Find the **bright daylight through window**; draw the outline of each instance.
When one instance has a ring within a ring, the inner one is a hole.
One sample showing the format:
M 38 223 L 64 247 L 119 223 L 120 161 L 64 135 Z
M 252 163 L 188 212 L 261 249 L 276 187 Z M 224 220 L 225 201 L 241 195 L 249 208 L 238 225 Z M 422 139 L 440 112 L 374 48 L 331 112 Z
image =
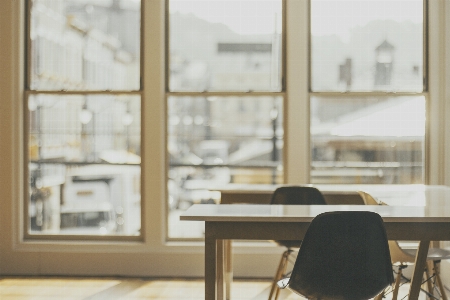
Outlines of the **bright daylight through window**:
M 28 109 L 27 129 L 29 190 L 28 215 L 28 233 L 34 235 L 139 235 L 141 226 L 140 175 L 141 128 L 140 115 L 141 100 L 140 87 L 140 1 L 132 0 L 127 1 L 115 0 L 106 1 L 90 0 L 33 0 L 28 2 L 29 34 L 27 42 L 28 57 L 26 101 Z
M 194 203 L 219 203 L 220 193 L 212 192 L 234 183 L 284 183 L 283 159 L 285 117 L 282 113 L 286 101 L 298 101 L 298 99 L 285 99 L 283 62 L 290 64 L 284 54 L 283 31 L 283 1 L 209 1 L 169 0 L 169 7 L 167 120 L 169 166 L 168 179 L 168 238 L 203 237 L 203 224 L 179 224 L 179 214 Z M 310 183 L 346 183 L 391 184 L 424 183 L 424 160 L 426 68 L 424 61 L 424 2 L 419 0 L 378 1 L 370 0 L 340 1 L 310 0 L 310 130 L 311 136 Z M 288 118 L 295 118 L 300 112 L 290 111 Z M 286 27 L 292 26 L 288 19 Z M 291 36 L 286 35 L 286 44 Z
M 179 215 L 194 203 L 220 203 L 220 188 L 241 184 L 284 183 L 285 177 L 284 156 L 306 162 L 306 154 L 297 158 L 291 153 L 306 153 L 295 148 L 297 142 L 288 141 L 284 129 L 286 122 L 307 115 L 301 111 L 286 111 L 290 104 L 309 100 L 310 140 L 310 183 L 373 183 L 403 184 L 424 182 L 425 107 L 427 102 L 425 7 L 423 0 L 353 0 L 309 0 L 310 42 L 307 37 L 301 47 L 310 47 L 309 65 L 304 57 L 298 57 L 306 69 L 294 70 L 296 54 L 291 51 L 286 57 L 286 45 L 295 45 L 299 23 L 285 18 L 287 0 L 167 0 L 165 43 L 166 74 L 154 75 L 164 77 L 166 86 L 165 101 L 166 140 L 167 172 L 167 235 L 168 239 L 203 238 L 203 223 L 179 222 Z M 27 35 L 26 136 L 29 202 L 26 206 L 28 235 L 92 235 L 135 236 L 141 233 L 141 106 L 143 90 L 141 79 L 144 62 L 141 57 L 141 0 L 31 0 L 27 2 Z M 286 87 L 286 66 L 290 66 L 289 75 L 310 69 L 309 92 L 292 92 L 292 82 Z
M 424 183 L 425 100 L 426 68 L 424 61 L 424 4 L 422 0 L 375 1 L 337 1 L 311 0 L 311 109 L 310 113 L 311 127 L 311 183 L 366 183 L 405 184 Z
M 204 224 L 192 222 L 179 222 L 179 215 L 194 203 L 218 203 L 221 195 L 216 190 L 231 184 L 248 183 L 283 183 L 283 118 L 282 69 L 282 0 L 257 1 L 253 0 L 235 1 L 169 0 L 169 23 L 168 38 L 169 76 L 167 102 L 167 150 L 169 158 L 168 185 L 168 238 L 202 238 Z

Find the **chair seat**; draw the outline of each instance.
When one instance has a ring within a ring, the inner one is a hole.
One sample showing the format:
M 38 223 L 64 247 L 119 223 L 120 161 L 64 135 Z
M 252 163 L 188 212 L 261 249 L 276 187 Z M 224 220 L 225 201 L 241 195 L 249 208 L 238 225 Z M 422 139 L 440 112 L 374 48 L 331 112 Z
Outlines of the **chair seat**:
M 273 242 L 280 246 L 287 247 L 285 248 L 292 249 L 296 249 L 300 248 L 302 241 L 300 240 L 275 240 L 271 242 Z

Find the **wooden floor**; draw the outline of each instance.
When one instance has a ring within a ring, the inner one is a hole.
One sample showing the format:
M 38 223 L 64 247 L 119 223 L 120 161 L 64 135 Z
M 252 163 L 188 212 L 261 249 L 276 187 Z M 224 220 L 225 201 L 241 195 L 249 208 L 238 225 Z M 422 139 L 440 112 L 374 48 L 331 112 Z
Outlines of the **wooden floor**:
M 180 279 L 140 279 L 118 278 L 45 278 L 41 277 L 35 278 L 0 278 L 0 300 L 114 300 L 118 299 L 125 300 L 151 299 L 172 300 L 199 300 L 204 299 L 204 280 Z M 234 280 L 232 288 L 232 300 L 256 300 L 267 299 L 271 283 L 267 280 Z M 279 298 L 280 300 L 303 299 L 287 290 L 283 290 Z M 402 291 L 407 293 L 409 287 L 406 283 Z M 397 299 L 402 299 L 405 293 Z
M 203 280 L 181 279 L 166 279 L 162 280 L 156 279 L 106 279 L 84 278 L 2 278 L 0 281 L 0 299 L 5 300 L 9 299 L 14 300 L 98 300 L 114 300 L 118 299 L 129 300 L 147 299 L 180 300 L 186 299 L 199 300 L 204 299 L 204 284 Z M 232 299 L 263 299 L 268 297 L 259 298 L 270 285 L 270 281 L 264 281 L 254 280 L 248 281 L 236 280 L 233 285 Z

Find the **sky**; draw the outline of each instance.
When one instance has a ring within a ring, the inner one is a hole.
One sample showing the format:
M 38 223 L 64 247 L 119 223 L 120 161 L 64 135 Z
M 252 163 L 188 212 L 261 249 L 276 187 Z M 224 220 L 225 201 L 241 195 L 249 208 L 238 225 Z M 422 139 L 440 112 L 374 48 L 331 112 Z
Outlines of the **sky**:
M 232 30 L 241 34 L 265 34 L 274 32 L 275 22 L 278 23 L 276 27 L 278 32 L 281 32 L 281 0 L 226 0 L 170 0 L 170 12 L 192 13 L 198 17 L 213 23 L 222 23 L 226 25 Z
M 335 34 L 346 40 L 350 34 L 349 29 L 359 26 L 364 26 L 369 22 L 375 20 L 393 20 L 398 22 L 409 21 L 416 23 L 423 23 L 423 2 L 419 0 L 348 0 L 344 1 L 340 0 L 313 0 L 311 7 L 311 28 L 312 34 L 317 36 Z
M 326 35 L 335 34 L 344 39 L 349 38 L 349 29 L 359 26 L 363 26 L 373 20 L 384 20 L 389 19 L 401 22 L 407 20 L 417 23 L 421 23 L 423 19 L 423 0 L 312 0 L 311 7 L 311 30 L 313 35 Z M 262 34 L 273 33 L 275 28 L 279 33 L 281 29 L 281 0 L 170 0 L 170 12 L 191 13 L 210 22 L 224 24 L 234 31 L 241 34 Z

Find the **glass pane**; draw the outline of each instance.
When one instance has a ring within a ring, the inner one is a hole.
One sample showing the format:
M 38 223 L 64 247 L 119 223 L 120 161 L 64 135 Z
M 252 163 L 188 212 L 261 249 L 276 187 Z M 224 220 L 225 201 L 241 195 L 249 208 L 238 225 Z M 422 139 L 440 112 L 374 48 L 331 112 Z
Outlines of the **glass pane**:
M 337 0 L 311 0 L 311 74 L 313 91 L 398 91 L 419 92 L 423 91 L 424 64 L 423 59 L 424 42 L 423 37 L 423 0 L 413 0 L 378 1 L 370 0 L 349 1 Z
M 138 235 L 140 230 L 140 135 L 140 96 L 132 96 L 90 95 L 86 96 L 44 95 L 31 95 L 28 100 L 29 112 L 29 174 L 30 178 L 29 224 L 29 232 L 33 234 L 77 234 Z
M 220 195 L 216 190 L 229 184 L 236 183 L 283 183 L 283 175 L 282 152 L 283 146 L 283 106 L 281 97 L 264 97 L 170 97 L 168 101 L 168 148 L 170 163 L 168 186 L 169 194 L 168 202 L 169 212 L 169 238 L 202 237 L 204 232 L 203 222 L 186 224 L 179 221 L 179 215 L 190 206 L 195 203 L 219 203 Z
M 140 77 L 140 0 L 106 0 L 102 1 L 90 0 L 31 0 L 30 36 L 31 40 L 31 77 L 30 88 L 34 90 L 139 90 Z
M 170 38 L 169 42 L 170 64 L 170 71 L 169 90 L 174 91 L 281 91 L 281 48 L 282 0 L 235 0 L 231 1 L 209 0 L 169 0 Z
M 389 97 L 341 98 L 319 97 L 313 96 L 311 100 L 311 133 L 312 151 L 311 182 L 316 183 L 365 183 L 388 184 L 412 184 L 423 183 L 424 163 L 425 107 L 425 98 L 421 96 Z

